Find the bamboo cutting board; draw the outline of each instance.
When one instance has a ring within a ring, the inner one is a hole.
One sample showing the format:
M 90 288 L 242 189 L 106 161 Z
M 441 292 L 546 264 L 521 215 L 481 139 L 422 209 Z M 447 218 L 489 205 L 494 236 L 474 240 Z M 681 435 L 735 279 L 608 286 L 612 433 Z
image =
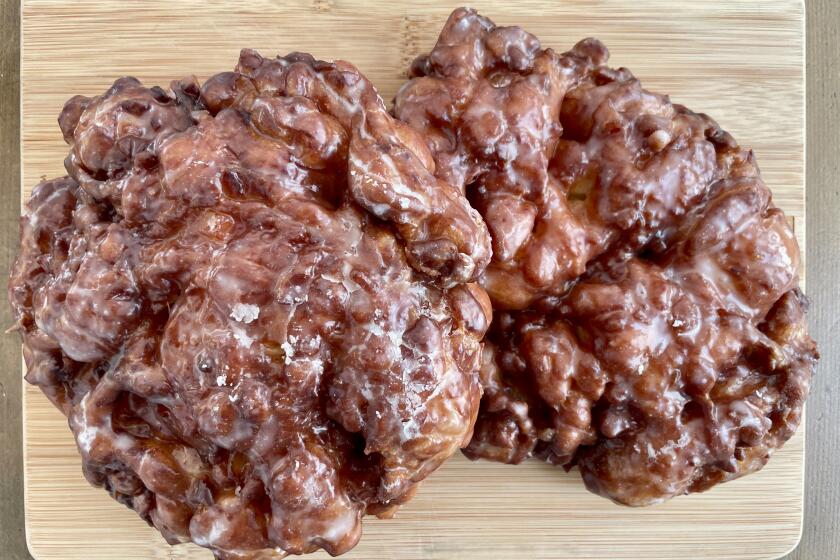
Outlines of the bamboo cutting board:
M 412 57 L 430 49 L 453 4 L 420 0 L 377 4 L 364 0 L 269 1 L 84 1 L 22 0 L 23 187 L 25 196 L 40 178 L 62 175 L 66 150 L 55 120 L 65 100 L 74 94 L 98 94 L 118 76 L 133 74 L 148 84 L 162 84 L 191 73 L 201 78 L 233 67 L 241 47 L 255 47 L 267 56 L 299 49 L 327 59 L 350 59 L 376 84 L 387 101 L 392 98 Z M 361 544 L 345 557 L 355 559 L 459 559 L 578 558 L 770 559 L 783 555 L 798 543 L 802 518 L 804 433 L 802 429 L 761 473 L 646 510 L 622 508 L 586 492 L 576 472 L 566 473 L 535 461 L 515 467 L 454 458 L 424 484 L 416 498 L 389 521 L 367 520 Z M 712 115 L 743 144 L 753 147 L 777 202 L 794 222 L 798 239 L 804 251 L 804 6 L 798 0 L 634 0 L 584 0 L 511 2 L 492 0 L 471 4 L 500 24 L 520 24 L 541 38 L 544 45 L 563 51 L 584 36 L 598 36 L 612 49 L 612 64 L 629 66 L 648 88 L 670 93 L 675 101 Z M 31 553 L 39 560 L 180 558 L 209 559 L 209 552 L 190 545 L 171 548 L 134 514 L 85 482 L 67 422 L 35 388 L 24 387 L 25 485 L 27 537 Z

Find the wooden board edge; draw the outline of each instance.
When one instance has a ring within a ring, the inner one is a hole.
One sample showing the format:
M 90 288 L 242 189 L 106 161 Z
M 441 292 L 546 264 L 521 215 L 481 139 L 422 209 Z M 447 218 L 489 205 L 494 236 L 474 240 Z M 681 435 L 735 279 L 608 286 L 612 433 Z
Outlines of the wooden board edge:
M 26 397 L 27 384 L 24 380 L 21 384 L 22 412 L 22 455 L 23 477 L 23 498 L 24 520 L 24 536 L 27 550 L 30 556 L 35 560 L 41 560 L 42 556 L 39 552 L 31 530 L 31 523 L 32 513 L 30 508 L 31 496 L 30 479 L 28 464 L 28 432 L 26 426 L 28 400 Z
M 24 532 L 26 547 L 31 557 L 35 560 L 40 560 L 42 556 L 39 552 L 35 541 L 33 538 L 30 519 L 32 515 L 30 506 L 31 496 L 29 458 L 29 440 L 27 426 L 29 399 L 27 395 L 28 383 L 23 379 L 26 369 L 21 351 L 21 369 L 20 373 L 21 377 L 21 396 L 22 406 L 21 410 L 22 422 L 22 455 L 23 477 L 23 484 L 24 528 Z
M 24 10 L 27 3 L 26 0 L 20 0 L 18 17 L 19 33 L 18 66 L 19 70 L 19 83 L 18 87 L 19 107 L 19 179 L 20 202 L 19 213 L 22 216 L 25 206 L 24 193 L 25 189 L 24 178 L 24 164 L 25 160 L 24 153 L 25 144 L 24 139 L 24 85 L 26 73 L 24 64 L 25 60 L 24 52 L 25 42 Z M 22 373 L 26 367 L 22 365 Z M 22 354 L 21 356 L 21 364 L 23 364 Z M 25 419 L 25 413 L 21 416 Z
M 807 431 L 805 430 L 807 417 L 804 408 L 800 423 L 793 437 L 799 436 L 801 439 L 801 450 L 799 454 L 798 469 L 797 475 L 799 483 L 799 488 L 797 494 L 798 517 L 797 521 L 798 529 L 793 539 L 791 539 L 783 553 L 776 555 L 765 560 L 778 560 L 786 557 L 798 547 L 802 539 L 804 531 L 805 489 L 805 484 L 807 453 Z
M 799 29 L 802 40 L 800 62 L 802 70 L 802 98 L 801 107 L 802 129 L 802 161 L 801 165 L 802 181 L 802 200 L 803 208 L 802 241 L 801 254 L 802 264 L 807 280 L 808 249 L 807 238 L 808 230 L 807 210 L 808 190 L 808 124 L 807 120 L 808 92 L 808 75 L 807 52 L 808 47 L 807 26 L 807 11 L 804 0 L 794 0 L 800 9 L 797 14 L 799 22 Z M 807 293 L 806 281 L 802 279 L 801 284 L 802 290 Z M 805 447 L 803 441 L 803 464 Z
M 807 293 L 806 281 L 807 277 L 808 251 L 807 234 L 808 222 L 807 218 L 808 196 L 808 123 L 807 119 L 808 91 L 808 79 L 807 50 L 808 46 L 807 27 L 807 9 L 804 0 L 790 0 L 796 12 L 801 40 L 800 62 L 802 86 L 801 113 L 802 131 L 802 159 L 801 163 L 803 218 L 800 225 L 802 245 L 800 249 L 801 255 L 801 266 L 805 273 L 805 278 L 800 280 L 801 289 Z M 798 530 L 795 538 L 791 542 L 789 548 L 779 555 L 769 560 L 778 560 L 786 557 L 798 547 L 802 540 L 804 529 L 805 491 L 806 463 L 807 459 L 807 401 L 803 407 L 801 419 L 797 431 L 802 439 L 799 464 L 799 492 L 797 493 L 799 513 L 798 520 Z
M 28 407 L 29 400 L 26 396 L 28 384 L 24 378 L 26 372 L 26 368 L 21 345 L 20 350 L 20 369 L 21 427 L 21 465 L 23 469 L 23 489 L 24 537 L 27 551 L 34 560 L 41 560 L 41 555 L 33 538 L 30 519 L 32 515 L 30 505 L 31 500 L 30 496 L 31 492 L 29 470 L 29 433 L 27 429 Z M 24 153 L 25 149 L 24 134 L 24 108 L 25 58 L 24 54 L 25 44 L 24 10 L 27 3 L 26 0 L 20 0 L 18 17 L 19 33 L 18 65 L 19 71 L 19 159 L 19 175 L 18 179 L 20 195 L 19 216 L 24 213 L 26 202 L 24 195 Z

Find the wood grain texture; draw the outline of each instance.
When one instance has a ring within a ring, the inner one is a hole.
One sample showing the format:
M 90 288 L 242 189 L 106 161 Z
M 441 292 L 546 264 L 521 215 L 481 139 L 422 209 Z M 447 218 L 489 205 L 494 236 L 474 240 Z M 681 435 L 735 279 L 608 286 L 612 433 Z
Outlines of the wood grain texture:
M 254 47 L 268 54 L 305 49 L 322 58 L 345 57 L 360 66 L 388 100 L 402 81 L 405 64 L 418 52 L 428 50 L 452 6 L 436 2 L 390 3 L 386 9 L 363 1 L 269 2 L 71 2 L 24 0 L 22 79 L 23 103 L 23 189 L 27 192 L 42 176 L 61 175 L 65 148 L 54 120 L 65 99 L 74 93 L 101 93 L 117 75 L 132 74 L 149 83 L 165 84 L 190 72 L 201 78 L 232 67 L 242 46 Z M 432 477 L 395 521 L 367 521 L 364 540 L 347 558 L 775 558 L 794 547 L 801 531 L 803 434 L 801 430 L 761 473 L 717 488 L 705 494 L 676 499 L 664 505 L 641 510 L 623 509 L 584 491 L 576 472 L 567 474 L 536 462 L 516 467 L 454 459 Z M 520 24 L 539 36 L 544 44 L 563 50 L 585 35 L 597 35 L 611 47 L 613 64 L 629 66 L 651 89 L 669 92 L 674 100 L 712 115 L 744 144 L 753 147 L 777 202 L 795 221 L 797 236 L 804 246 L 803 7 L 795 0 L 676 2 L 670 0 L 525 2 L 515 6 L 496 0 L 472 4 L 501 24 Z M 24 391 L 27 532 L 30 549 L 37 558 L 209 558 L 209 554 L 190 546 L 169 548 L 156 533 L 81 477 L 77 453 L 63 417 L 33 388 Z

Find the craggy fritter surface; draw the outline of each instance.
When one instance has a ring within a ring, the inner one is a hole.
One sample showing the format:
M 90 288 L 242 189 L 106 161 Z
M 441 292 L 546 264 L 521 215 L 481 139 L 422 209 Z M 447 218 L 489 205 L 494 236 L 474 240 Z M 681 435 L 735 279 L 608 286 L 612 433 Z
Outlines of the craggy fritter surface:
M 606 61 L 608 51 L 598 40 L 583 40 L 563 56 L 541 48 L 538 39 L 517 27 L 498 27 L 472 10 L 461 8 L 450 16 L 432 52 L 415 60 L 409 73 L 416 77 L 401 87 L 394 102 L 394 115 L 423 134 L 435 158 L 437 176 L 465 191 L 486 222 L 493 239 L 493 260 L 481 280 L 497 308 L 522 309 L 542 296 L 559 294 L 585 270 L 582 251 L 594 253 L 608 242 L 576 223 L 563 188 L 549 172 L 549 164 L 560 139 L 559 111 L 566 92 L 591 70 Z
M 465 454 L 515 464 L 532 455 L 569 468 L 577 464 L 589 489 L 626 505 L 647 505 L 758 470 L 796 430 L 818 356 L 804 321 L 806 302 L 798 287 L 799 252 L 792 230 L 762 180 L 752 155 L 708 117 L 671 103 L 668 97 L 645 91 L 628 70 L 607 68 L 608 51 L 598 40 L 586 39 L 562 56 L 541 48 L 537 38 L 517 27 L 498 27 L 472 10 L 458 9 L 450 16 L 432 53 L 417 59 L 395 101 L 395 115 L 425 134 L 441 178 L 462 188 L 486 221 L 493 238 L 494 257 L 482 279 L 496 310 L 481 362 L 484 395 L 474 437 Z
M 101 96 L 72 98 L 58 120 L 71 150 L 66 162 L 69 176 L 37 185 L 21 223 L 21 252 L 12 272 L 9 293 L 23 339 L 28 381 L 39 386 L 68 419 L 83 459 L 85 476 L 160 530 L 170 543 L 192 541 L 227 559 L 272 558 L 324 548 L 333 555 L 349 550 L 359 539 L 363 514 L 387 516 L 413 495 L 417 484 L 469 439 L 479 404 L 480 341 L 490 322 L 490 301 L 480 287 L 465 282 L 477 277 L 490 257 L 487 229 L 458 189 L 433 177 L 431 156 L 419 135 L 389 116 L 371 84 L 350 63 L 323 63 L 301 53 L 271 60 L 244 50 L 236 70 L 211 77 L 201 88 L 193 79 L 172 84 L 172 93 L 123 77 Z

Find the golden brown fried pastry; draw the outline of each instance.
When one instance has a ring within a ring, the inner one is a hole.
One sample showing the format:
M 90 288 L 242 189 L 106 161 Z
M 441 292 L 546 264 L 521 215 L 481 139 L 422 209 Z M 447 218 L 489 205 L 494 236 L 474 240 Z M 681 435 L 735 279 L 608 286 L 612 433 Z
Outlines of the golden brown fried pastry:
M 431 54 L 419 57 L 410 68 L 414 77 L 399 90 L 394 103 L 395 116 L 423 133 L 434 157 L 437 177 L 466 191 L 474 207 L 479 210 L 493 237 L 493 259 L 481 281 L 497 308 L 518 309 L 526 307 L 541 296 L 562 293 L 567 283 L 583 272 L 585 263 L 579 254 L 589 244 L 604 243 L 571 223 L 572 213 L 561 185 L 549 172 L 549 164 L 560 138 L 559 111 L 567 89 L 581 80 L 587 71 L 606 61 L 607 50 L 598 40 L 583 40 L 563 56 L 541 48 L 537 38 L 518 27 L 498 27 L 474 11 L 461 8 L 450 16 Z
M 66 163 L 69 176 L 37 185 L 21 222 L 21 251 L 8 288 L 23 339 L 28 381 L 39 386 L 70 421 L 87 478 L 160 530 L 170 543 L 192 541 L 227 559 L 271 558 L 323 549 L 338 555 L 357 544 L 363 514 L 387 516 L 414 494 L 418 483 L 469 440 L 478 407 L 480 341 L 490 322 L 490 304 L 482 288 L 465 282 L 479 275 L 490 256 L 488 231 L 458 189 L 433 177 L 429 152 L 416 133 L 388 116 L 372 85 L 348 62 L 324 63 L 302 54 L 269 60 L 245 50 L 235 71 L 212 76 L 201 88 L 193 79 L 175 83 L 171 93 L 123 77 L 100 97 L 70 99 L 58 121 L 71 150 Z
M 645 505 L 710 486 L 759 469 L 796 430 L 818 356 L 804 323 L 806 302 L 798 287 L 799 252 L 792 230 L 762 180 L 752 155 L 710 119 L 644 89 L 628 70 L 607 68 L 607 48 L 590 38 L 561 55 L 542 49 L 537 38 L 518 28 L 499 27 L 470 9 L 453 12 L 431 54 L 419 58 L 395 101 L 395 115 L 425 134 L 440 176 L 461 186 L 487 223 L 493 238 L 494 257 L 481 282 L 491 296 L 496 315 L 483 352 L 482 377 L 485 393 L 468 457 L 517 463 L 532 455 L 569 468 L 577 464 L 589 489 L 626 505 Z

